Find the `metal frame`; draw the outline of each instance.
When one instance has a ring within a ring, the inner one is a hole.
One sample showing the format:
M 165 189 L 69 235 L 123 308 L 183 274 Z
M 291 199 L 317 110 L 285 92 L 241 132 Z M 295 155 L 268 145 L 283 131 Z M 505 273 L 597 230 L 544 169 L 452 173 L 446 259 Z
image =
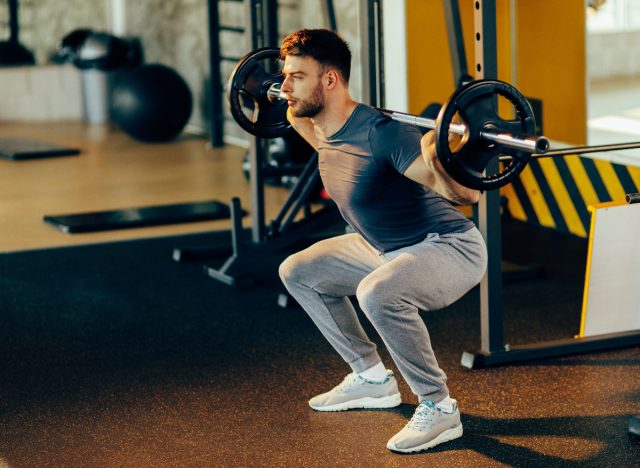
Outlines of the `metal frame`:
M 245 15 L 248 20 L 248 28 L 223 25 L 220 24 L 219 7 L 220 0 L 208 0 L 209 55 L 210 73 L 210 143 L 212 147 L 220 147 L 224 145 L 224 111 L 223 84 L 220 66 L 221 61 L 237 62 L 241 57 L 222 56 L 219 35 L 221 31 L 243 34 L 249 32 L 247 39 L 249 50 L 254 50 L 259 47 L 276 44 L 278 41 L 277 0 L 235 0 L 237 4 L 244 1 Z
M 443 0 L 443 4 L 447 29 L 450 55 L 454 81 L 454 85 L 456 88 L 462 85 L 471 78 L 468 72 L 465 48 L 458 0 Z
M 334 4 L 333 0 L 325 0 L 322 4 L 323 9 L 325 18 L 329 27 L 332 31 L 337 32 L 337 21 L 336 17 Z
M 381 0 L 360 0 L 359 9 L 360 38 L 362 67 L 363 71 L 362 76 L 362 100 L 373 107 L 384 107 L 384 74 L 382 56 L 383 58 L 383 33 L 381 24 L 382 14 L 382 7 Z
M 232 199 L 231 209 L 232 227 L 231 233 L 232 239 L 232 253 L 220 268 L 209 266 L 204 267 L 205 274 L 228 285 L 243 288 L 252 286 L 254 282 L 252 275 L 256 260 L 262 257 L 267 256 L 301 240 L 313 235 L 325 228 L 341 221 L 338 211 L 332 204 L 313 213 L 310 212 L 308 204 L 310 198 L 320 179 L 317 163 L 317 153 L 313 154 L 303 170 L 296 185 L 294 186 L 275 219 L 270 223 L 268 232 L 262 241 L 249 243 L 245 241 L 241 222 L 242 216 L 241 201 L 237 198 Z M 306 216 L 297 222 L 295 218 L 302 208 Z
M 480 285 L 481 319 L 481 343 L 480 350 L 475 352 L 464 352 L 460 363 L 465 367 L 472 369 L 521 361 L 603 350 L 640 344 L 640 330 L 586 337 L 573 338 L 514 346 L 510 346 L 504 342 L 502 306 L 501 233 L 499 191 L 495 190 L 484 193 L 478 205 L 478 224 L 487 244 L 489 256 L 488 270 Z M 493 79 L 497 78 L 496 17 L 496 0 L 476 0 L 474 4 L 475 44 L 476 59 L 475 64 L 476 79 L 488 78 Z M 487 167 L 487 171 L 496 171 L 498 162 L 494 161 L 493 166 Z
M 219 17 L 218 0 L 208 0 L 208 7 L 209 47 L 210 73 L 210 83 L 209 87 L 210 93 L 210 142 L 212 147 L 220 147 L 224 145 L 223 139 L 224 125 L 222 86 L 220 63 L 222 58 L 221 53 L 219 33 Z
M 263 162 L 267 156 L 266 140 L 250 135 L 249 140 L 250 183 L 251 203 L 251 223 L 252 241 L 256 243 L 263 240 L 266 232 L 265 223 L 264 196 L 264 187 Z M 265 26 L 266 15 L 265 9 L 273 14 L 273 10 L 263 8 L 264 6 L 263 0 L 246 0 L 245 5 L 245 17 L 249 19 L 250 34 L 247 38 L 249 50 L 254 50 L 264 46 L 267 40 L 266 33 L 269 28 Z
M 265 223 L 264 182 L 263 163 L 268 153 L 267 140 L 252 135 L 249 139 L 249 172 L 251 203 L 251 240 L 247 240 L 242 225 L 243 210 L 239 198 L 232 198 L 231 203 L 232 228 L 231 233 L 231 248 L 215 249 L 208 248 L 198 249 L 174 249 L 173 256 L 175 261 L 206 260 L 227 256 L 221 267 L 205 266 L 204 271 L 208 276 L 225 284 L 242 288 L 251 286 L 253 282 L 252 274 L 256 259 L 266 256 L 316 233 L 323 228 L 337 222 L 339 217 L 336 209 L 331 204 L 311 214 L 309 201 L 319 179 L 319 172 L 317 166 L 317 155 L 310 159 L 303 170 L 276 218 L 267 227 Z M 277 16 L 277 0 L 244 0 L 245 16 L 248 20 L 247 49 L 254 50 L 263 47 L 274 47 L 279 40 Z M 305 217 L 301 220 L 295 220 L 300 210 L 304 210 Z

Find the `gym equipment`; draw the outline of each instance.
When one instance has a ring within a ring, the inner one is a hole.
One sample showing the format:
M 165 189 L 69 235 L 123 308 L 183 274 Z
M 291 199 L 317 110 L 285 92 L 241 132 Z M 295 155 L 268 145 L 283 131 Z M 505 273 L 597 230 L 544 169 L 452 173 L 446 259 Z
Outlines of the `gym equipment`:
M 103 71 L 109 71 L 118 69 L 129 68 L 140 65 L 143 59 L 141 42 L 137 39 L 128 40 L 116 37 L 110 34 L 101 32 L 95 32 L 87 35 L 70 56 L 72 63 L 81 70 L 96 69 Z M 77 36 L 82 38 L 82 30 L 79 31 Z M 74 37 L 66 39 L 68 43 Z
M 95 232 L 101 231 L 193 222 L 230 218 L 229 206 L 217 201 L 200 202 L 166 205 L 87 213 L 52 215 L 44 215 L 43 220 L 63 232 L 68 234 Z
M 73 63 L 78 69 L 83 70 L 97 69 L 103 71 L 108 71 L 139 66 L 143 61 L 143 52 L 141 43 L 138 38 L 126 39 L 120 38 L 106 32 L 98 32 L 85 28 L 81 28 L 72 31 L 62 38 L 52 58 L 56 63 Z
M 12 160 L 23 160 L 36 159 L 48 157 L 73 156 L 81 154 L 78 148 L 65 147 L 29 139 L 17 138 L 8 138 L 6 139 L 0 139 L 0 156 Z
M 87 122 L 97 124 L 105 123 L 110 120 L 109 105 L 114 79 L 118 72 L 138 66 L 143 63 L 143 54 L 141 42 L 137 38 L 123 39 L 104 32 L 95 32 L 91 29 L 81 28 L 72 31 L 63 37 L 59 44 L 55 53 L 52 58 L 56 63 L 73 63 L 75 67 L 81 70 L 82 90 L 85 118 Z
M 282 85 L 283 79 L 280 65 L 274 70 L 280 54 L 277 48 L 262 48 L 244 56 L 235 66 L 230 76 L 227 86 L 227 99 L 231 114 L 239 125 L 250 134 L 263 138 L 273 138 L 283 136 L 291 132 L 292 128 L 286 117 L 287 107 L 285 101 L 280 99 L 280 88 L 271 86 L 275 84 Z M 272 71 L 267 71 L 262 65 L 263 60 Z
M 8 0 L 8 13 L 10 36 L 8 41 L 0 41 L 0 65 L 8 65 L 12 66 L 23 65 L 31 65 L 35 64 L 35 59 L 32 52 L 19 42 L 19 28 L 18 13 L 19 7 L 18 0 Z
M 549 148 L 549 141 L 544 137 L 538 137 L 532 149 L 530 144 L 520 146 L 520 138 L 505 135 L 535 134 L 535 119 L 531 108 L 525 97 L 512 86 L 496 80 L 471 81 L 457 89 L 442 108 L 436 120 L 436 152 L 446 172 L 463 185 L 477 189 L 490 190 L 508 183 L 521 173 L 528 162 L 531 152 L 543 153 Z M 462 145 L 454 150 L 450 148 L 449 133 L 456 130 L 454 119 L 458 114 L 469 128 L 463 134 Z M 515 109 L 515 119 L 509 120 L 504 119 L 497 113 L 496 96 L 503 96 Z M 494 175 L 482 175 L 491 160 L 500 155 L 510 154 L 511 158 L 499 172 Z M 530 143 L 531 138 L 525 137 L 522 142 Z M 494 130 L 490 134 L 486 129 Z M 489 144 L 482 140 L 491 140 Z
M 232 251 L 206 247 L 198 248 L 176 248 L 173 252 L 173 259 L 178 262 L 196 260 L 219 260 L 224 257 L 221 263 L 205 267 L 204 271 L 207 276 L 229 285 L 240 287 L 251 285 L 255 271 L 255 261 L 271 253 L 327 230 L 327 227 L 340 223 L 337 210 L 330 201 L 317 209 L 312 209 L 310 201 L 316 195 L 319 176 L 317 165 L 317 156 L 312 156 L 306 164 L 277 215 L 271 222 L 265 224 L 264 183 L 265 185 L 264 168 L 268 155 L 267 142 L 253 136 L 249 141 L 248 163 L 251 201 L 251 228 L 249 233 L 243 229 L 240 217 L 241 207 L 239 199 L 233 198 L 231 206 L 232 227 L 231 236 Z M 246 3 L 246 34 L 251 40 L 250 48 L 255 49 L 267 45 L 273 45 L 278 42 L 277 1 L 253 0 Z M 214 20 L 210 22 L 212 53 L 219 54 L 219 46 L 214 39 L 222 28 L 217 21 L 217 10 L 211 7 L 216 2 L 210 1 L 210 15 Z M 219 87 L 215 86 L 219 64 L 217 60 L 212 62 L 212 102 L 216 104 Z M 219 123 L 220 119 L 214 104 L 212 120 Z M 213 145 L 221 135 L 214 131 L 212 137 Z M 240 97 L 250 106 L 251 96 Z
M 441 110 L 436 120 L 411 115 L 384 109 L 377 109 L 393 119 L 426 128 L 438 130 L 439 155 L 446 170 L 459 182 L 470 187 L 485 190 L 497 188 L 512 180 L 523 170 L 531 154 L 546 152 L 550 142 L 543 136 L 527 136 L 535 130 L 535 119 L 526 99 L 511 85 L 495 80 L 472 82 L 458 89 Z M 272 138 L 292 131 L 286 116 L 287 106 L 281 92 L 282 76 L 278 73 L 265 71 L 261 66 L 261 62 L 268 60 L 273 67 L 280 54 L 279 49 L 263 48 L 243 56 L 230 75 L 227 92 L 231 114 L 245 131 L 264 138 Z M 500 117 L 495 104 L 497 95 L 505 96 L 515 107 L 516 120 L 507 120 Z M 483 177 L 482 173 L 490 160 L 499 155 L 511 156 L 511 161 L 496 175 Z M 459 151 L 450 151 L 448 142 L 450 132 L 463 136 L 464 143 Z M 453 117 L 459 114 L 465 124 L 453 123 Z M 246 109 L 251 110 L 252 116 L 247 116 Z
M 546 137 L 533 135 L 536 127 L 534 113 L 526 98 L 514 87 L 502 81 L 481 79 L 467 83 L 458 88 L 440 110 L 435 120 L 385 109 L 375 109 L 395 120 L 430 129 L 435 129 L 437 133 L 436 143 L 438 156 L 449 175 L 464 186 L 480 190 L 490 190 L 497 189 L 513 181 L 522 171 L 532 157 L 545 157 L 582 154 L 599 151 L 608 151 L 640 147 L 640 141 L 617 145 L 587 146 L 552 150 Z M 264 138 L 273 138 L 291 132 L 291 127 L 286 117 L 286 102 L 281 91 L 283 77 L 275 71 L 267 72 L 259 65 L 266 60 L 273 66 L 279 57 L 279 49 L 261 48 L 244 56 L 235 67 L 229 78 L 227 92 L 231 114 L 243 129 L 254 135 Z M 503 118 L 498 110 L 498 96 L 511 105 L 515 117 L 510 119 Z M 462 135 L 462 143 L 453 149 L 449 145 L 450 134 Z M 499 160 L 504 164 L 492 174 L 483 174 L 492 162 Z M 460 117 L 463 123 L 455 123 L 455 117 Z
M 297 181 L 301 172 L 315 150 L 296 132 L 292 132 L 287 135 L 270 140 L 268 146 L 268 150 L 263 162 L 263 170 L 264 180 L 267 185 L 280 186 L 291 188 Z M 242 167 L 245 178 L 250 181 L 251 165 L 249 150 L 243 160 Z
M 86 28 L 79 28 L 81 29 L 76 29 L 65 35 L 60 42 L 55 52 L 52 57 L 53 61 L 57 63 L 61 63 L 72 62 L 80 47 L 89 36 L 93 34 L 93 30 Z
M 191 116 L 192 108 L 192 97 L 190 89 L 184 79 L 173 69 L 161 64 L 146 64 L 121 74 L 118 78 L 112 92 L 111 110 L 114 121 L 128 134 L 135 139 L 146 142 L 162 142 L 172 140 L 181 132 Z
M 505 343 L 503 331 L 501 247 L 501 230 L 500 195 L 497 190 L 486 192 L 477 205 L 476 214 L 478 226 L 486 241 L 489 254 L 488 271 L 480 285 L 480 344 L 476 352 L 464 352 L 461 362 L 463 366 L 472 369 L 514 362 L 620 347 L 638 343 L 638 334 L 617 334 L 579 339 L 569 339 L 512 346 Z M 477 0 L 473 2 L 474 12 L 474 32 L 476 56 L 474 63 L 475 79 L 497 78 L 496 0 Z M 380 64 L 384 63 L 380 54 L 383 49 L 380 39 L 384 35 L 380 29 L 381 24 L 375 15 L 362 15 L 361 51 L 369 63 Z M 593 147 L 564 148 L 549 150 L 544 154 L 531 154 L 531 158 L 569 154 L 584 154 L 628 148 L 639 148 L 639 142 L 620 145 L 604 145 Z M 366 102 L 382 102 L 384 97 L 379 86 L 368 88 L 365 79 L 364 92 Z M 490 173 L 498 172 L 499 159 L 508 161 L 509 155 L 492 159 L 485 169 Z M 254 87 L 255 96 L 249 96 L 254 102 L 265 103 L 263 91 Z M 370 68 L 365 66 L 364 75 L 373 83 L 379 84 L 371 74 Z M 371 8 L 379 4 L 379 0 L 370 0 L 361 3 Z M 458 0 L 450 0 L 451 6 L 456 6 Z
M 637 293 L 637 279 L 640 274 L 640 246 L 637 242 L 637 234 L 640 229 L 640 204 L 631 201 L 640 194 L 635 193 L 626 195 L 627 201 L 609 202 L 588 206 L 592 216 L 589 237 L 588 258 L 585 276 L 584 297 L 582 308 L 582 318 L 579 336 L 584 337 L 635 330 L 640 330 L 640 297 Z

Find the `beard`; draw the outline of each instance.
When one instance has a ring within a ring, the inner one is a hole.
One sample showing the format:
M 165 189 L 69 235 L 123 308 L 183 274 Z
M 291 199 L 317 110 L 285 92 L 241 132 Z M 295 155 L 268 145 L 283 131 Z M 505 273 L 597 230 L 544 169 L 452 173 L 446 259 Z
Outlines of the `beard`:
M 324 97 L 321 83 L 318 83 L 309 99 L 302 101 L 303 100 L 298 101 L 298 108 L 296 109 L 291 108 L 291 113 L 294 117 L 305 118 L 309 118 L 314 117 L 320 113 L 324 108 Z

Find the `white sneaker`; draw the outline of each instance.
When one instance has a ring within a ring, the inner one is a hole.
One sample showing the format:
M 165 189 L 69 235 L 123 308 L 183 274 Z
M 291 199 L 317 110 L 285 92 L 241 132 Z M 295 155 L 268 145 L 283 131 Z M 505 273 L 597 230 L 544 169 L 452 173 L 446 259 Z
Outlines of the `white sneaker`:
M 401 397 L 396 380 L 392 371 L 387 369 L 387 377 L 382 381 L 372 381 L 364 378 L 354 372 L 346 376 L 342 382 L 330 391 L 314 397 L 309 402 L 310 407 L 318 411 L 340 411 L 358 408 L 392 408 L 401 404 Z
M 429 449 L 441 443 L 461 437 L 463 433 L 463 428 L 460 419 L 460 414 L 456 400 L 452 400 L 454 409 L 451 413 L 444 412 L 431 401 L 425 400 L 418 405 L 412 418 L 404 428 L 388 441 L 387 448 L 393 451 L 406 453 Z

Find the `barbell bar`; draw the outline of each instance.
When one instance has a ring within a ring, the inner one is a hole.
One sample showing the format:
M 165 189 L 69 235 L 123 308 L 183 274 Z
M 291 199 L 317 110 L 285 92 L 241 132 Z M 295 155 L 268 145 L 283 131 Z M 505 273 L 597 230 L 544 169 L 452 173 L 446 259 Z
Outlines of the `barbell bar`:
M 479 135 L 481 139 L 500 144 L 507 147 L 531 153 L 542 154 L 549 150 L 550 146 L 549 138 L 542 136 L 517 135 L 506 133 L 497 133 L 488 129 L 482 129 Z M 394 120 L 433 130 L 437 128 L 436 120 L 417 116 L 411 114 L 380 108 L 373 108 Z M 271 103 L 277 105 L 286 102 L 286 96 L 281 90 L 282 83 L 278 82 L 274 82 L 267 89 L 267 98 Z M 463 137 L 467 134 L 468 130 L 467 126 L 462 123 L 451 123 L 449 126 L 449 132 Z

